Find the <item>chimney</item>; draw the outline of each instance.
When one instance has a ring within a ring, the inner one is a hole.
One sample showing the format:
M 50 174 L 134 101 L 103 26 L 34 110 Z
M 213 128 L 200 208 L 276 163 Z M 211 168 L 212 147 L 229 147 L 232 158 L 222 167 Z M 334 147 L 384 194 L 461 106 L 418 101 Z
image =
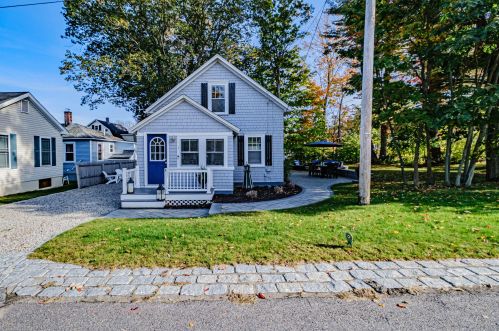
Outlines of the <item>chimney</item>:
M 67 110 L 65 111 L 64 112 L 64 126 L 66 127 L 72 124 L 72 112 L 68 110 Z
M 106 117 L 106 122 L 109 123 L 109 117 Z

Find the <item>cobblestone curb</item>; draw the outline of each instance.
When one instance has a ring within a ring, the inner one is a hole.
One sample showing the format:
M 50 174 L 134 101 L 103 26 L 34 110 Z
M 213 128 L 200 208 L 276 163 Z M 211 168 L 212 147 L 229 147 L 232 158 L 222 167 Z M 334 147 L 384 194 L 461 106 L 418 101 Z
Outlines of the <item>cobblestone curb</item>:
M 0 308 L 4 306 L 6 299 L 6 289 L 4 288 L 0 288 Z
M 252 295 L 263 294 L 267 297 L 308 296 L 325 296 L 362 289 L 371 289 L 379 293 L 398 293 L 411 291 L 446 290 L 457 288 L 472 288 L 476 287 L 499 288 L 499 259 L 467 259 L 432 261 L 377 261 L 371 262 L 361 261 L 301 264 L 294 266 L 270 265 L 249 265 L 245 264 L 216 266 L 210 269 L 202 267 L 181 269 L 171 268 L 152 268 L 101 270 L 91 270 L 75 265 L 56 263 L 44 260 L 31 260 L 20 254 L 5 256 L 0 256 L 0 287 L 5 289 L 4 294 L 25 298 L 98 301 L 127 301 L 133 298 L 153 300 L 180 300 L 221 298 L 232 294 L 241 295 Z

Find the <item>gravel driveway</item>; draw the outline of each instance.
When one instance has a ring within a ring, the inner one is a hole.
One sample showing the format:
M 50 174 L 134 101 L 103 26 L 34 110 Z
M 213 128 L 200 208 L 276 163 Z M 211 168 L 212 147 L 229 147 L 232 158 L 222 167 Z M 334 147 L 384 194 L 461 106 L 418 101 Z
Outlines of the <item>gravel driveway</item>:
M 55 236 L 80 224 L 106 214 L 120 207 L 120 195 L 121 185 L 112 184 L 110 185 L 100 185 L 57 193 L 6 205 L 0 206 L 0 254 L 20 252 L 26 253 L 34 249 Z

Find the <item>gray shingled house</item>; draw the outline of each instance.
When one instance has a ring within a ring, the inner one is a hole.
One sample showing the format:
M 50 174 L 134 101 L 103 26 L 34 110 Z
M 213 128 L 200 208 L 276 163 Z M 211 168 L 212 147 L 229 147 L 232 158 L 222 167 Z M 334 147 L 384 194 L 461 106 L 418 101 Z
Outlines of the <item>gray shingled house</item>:
M 162 207 L 165 203 L 158 202 L 154 194 L 159 185 L 163 185 L 166 191 L 166 200 L 182 201 L 211 200 L 214 193 L 232 193 L 235 186 L 242 184 L 245 164 L 250 166 L 254 185 L 281 185 L 284 180 L 284 112 L 290 107 L 223 58 L 216 55 L 145 110 L 148 117 L 135 125 L 130 132 L 136 135 L 137 167 L 132 174 L 128 173 L 126 178 L 131 177 L 135 179 L 135 194 L 127 194 L 124 186 L 122 197 L 122 206 L 131 208 L 142 207 Z

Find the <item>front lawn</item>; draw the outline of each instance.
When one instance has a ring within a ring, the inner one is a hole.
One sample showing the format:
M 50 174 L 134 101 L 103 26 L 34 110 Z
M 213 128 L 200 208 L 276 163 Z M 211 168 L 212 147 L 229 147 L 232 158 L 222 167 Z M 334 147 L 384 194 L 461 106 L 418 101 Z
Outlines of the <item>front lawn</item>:
M 440 187 L 418 191 L 404 188 L 394 180 L 395 168 L 384 168 L 375 169 L 372 192 L 373 198 L 372 205 L 365 207 L 357 206 L 357 186 L 353 184 L 334 186 L 335 197 L 317 205 L 290 210 L 228 215 L 218 215 L 201 219 L 156 219 L 152 220 L 120 219 L 98 220 L 84 224 L 53 239 L 35 251 L 30 257 L 79 264 L 91 267 L 188 266 L 240 263 L 273 263 L 290 264 L 303 261 L 372 260 L 403 259 L 433 259 L 463 257 L 498 257 L 499 211 L 498 207 L 499 191 L 496 184 L 480 183 L 470 190 L 451 189 Z M 353 248 L 346 247 L 345 232 L 350 232 L 354 238 Z
M 55 188 L 50 189 L 33 191 L 10 195 L 4 196 L 0 196 L 0 205 L 26 200 L 55 193 L 61 192 L 77 188 L 76 183 L 72 183 L 67 185 Z

